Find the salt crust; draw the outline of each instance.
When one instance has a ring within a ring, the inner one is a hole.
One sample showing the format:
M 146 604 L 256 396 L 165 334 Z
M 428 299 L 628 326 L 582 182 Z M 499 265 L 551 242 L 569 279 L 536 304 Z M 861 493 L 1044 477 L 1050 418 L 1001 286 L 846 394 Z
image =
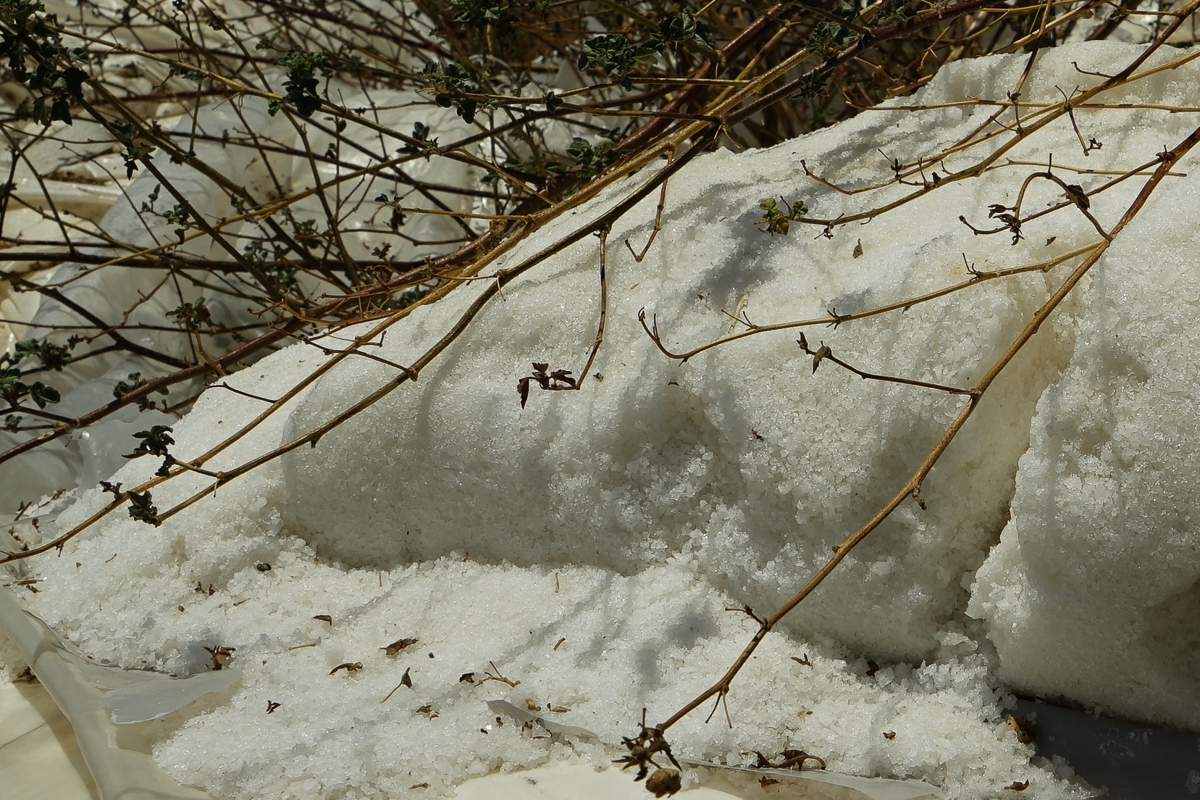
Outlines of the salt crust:
M 956 215 L 981 223 L 990 202 L 1011 202 L 1028 168 L 998 170 L 983 181 L 953 184 L 868 225 L 815 241 L 805 229 L 775 239 L 753 229 L 761 196 L 803 199 L 821 217 L 853 212 L 865 200 L 823 189 L 801 175 L 798 160 L 845 186 L 889 175 L 874 149 L 905 160 L 966 135 L 981 119 L 971 108 L 917 114 L 877 112 L 764 152 L 706 155 L 671 181 L 662 234 L 640 266 L 618 244 L 646 240 L 653 198 L 613 227 L 609 257 L 609 328 L 595 370 L 605 375 L 577 394 L 537 392 L 521 412 L 513 388 L 533 360 L 576 369 L 594 333 L 596 242 L 578 244 L 506 292 L 420 380 L 284 462 L 269 464 L 156 529 L 115 515 L 37 566 L 45 579 L 29 607 L 97 658 L 188 673 L 206 668 L 205 646 L 234 646 L 245 678 L 228 696 L 159 722 L 157 757 L 176 777 L 223 797 L 397 797 L 418 782 L 441 792 L 466 776 L 572 758 L 608 760 L 612 750 L 533 739 L 488 715 L 487 698 L 571 708 L 560 717 L 611 742 L 631 733 L 642 705 L 653 721 L 674 710 L 722 671 L 753 629 L 747 617 L 723 609 L 745 602 L 762 610 L 778 601 L 908 473 L 955 411 L 952 398 L 870 382 L 825 365 L 815 376 L 788 335 L 758 337 L 673 366 L 654 351 L 635 321 L 640 306 L 657 313 L 668 344 L 678 348 L 723 334 L 739 301 L 754 322 L 842 313 L 914 295 L 966 276 L 960 251 L 982 271 L 1041 259 L 1093 239 L 1088 223 L 1065 211 L 1026 227 L 1024 242 L 970 237 Z M 1028 798 L 1084 797 L 1063 770 L 1038 769 L 1000 721 L 995 670 L 1013 683 L 1196 726 L 1196 703 L 1168 708 L 1156 698 L 1194 696 L 1195 662 L 1178 660 L 1196 640 L 1194 499 L 1184 455 L 1196 438 L 1184 310 L 1197 294 L 1181 260 L 1191 232 L 1163 209 L 1195 207 L 1194 181 L 1169 180 L 1063 317 L 1034 338 L 924 487 L 927 512 L 907 504 L 757 653 L 728 696 L 734 728 L 692 717 L 671 732 L 681 754 L 743 762 L 748 752 L 801 747 L 846 772 L 924 778 L 960 798 L 987 797 L 1013 781 L 1031 780 Z M 943 303 L 811 335 L 860 367 L 959 385 L 974 380 L 1046 297 L 1055 276 L 1036 275 L 977 286 Z M 351 360 L 225 454 L 219 470 L 320 422 L 391 376 L 368 360 Z M 1186 117 L 1111 110 L 1084 118 L 1088 133 L 1106 143 L 1085 165 L 1111 169 L 1142 161 L 1186 133 Z M 1021 99 L 1053 101 L 1055 86 L 1087 83 L 1070 65 L 1113 72 L 1137 51 L 1108 43 L 1046 51 Z M 177 457 L 188 458 L 259 411 L 253 401 L 211 389 L 175 431 Z M 918 98 L 927 103 L 973 95 L 1002 98 L 1025 66 L 1021 58 L 996 58 L 950 66 Z M 471 300 L 467 289 L 391 331 L 378 353 L 406 364 Z M 323 357 L 292 347 L 229 379 L 231 385 L 265 396 L 281 394 Z M 1066 120 L 1009 154 L 1012 159 L 1082 161 Z M 1200 77 L 1191 65 L 1121 92 L 1180 103 Z M 1131 180 L 1093 198 L 1093 211 L 1110 225 L 1136 190 Z M 82 519 L 105 501 L 94 489 L 60 516 L 60 528 Z M 154 490 L 160 508 L 203 484 L 193 476 Z M 587 217 L 582 209 L 520 250 L 532 252 Z M 463 672 L 482 678 L 490 664 L 520 685 L 460 682 Z M 157 466 L 136 460 L 114 478 L 132 486 Z M 1166 608 L 1186 635 L 1172 645 L 1154 608 Z M 974 606 L 1000 653 L 998 662 L 980 624 L 963 615 L 974 576 Z M 857 651 L 895 662 L 872 675 Z M 403 637 L 420 641 L 391 658 L 381 648 Z M 413 684 L 381 702 L 408 670 Z M 1105 630 L 1107 661 L 1089 639 Z M 1135 514 L 1113 527 L 1108 514 Z

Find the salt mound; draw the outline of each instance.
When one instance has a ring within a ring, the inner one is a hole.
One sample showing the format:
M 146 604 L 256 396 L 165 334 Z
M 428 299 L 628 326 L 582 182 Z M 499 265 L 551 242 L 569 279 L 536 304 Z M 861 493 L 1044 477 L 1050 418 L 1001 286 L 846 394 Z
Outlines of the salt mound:
M 1011 520 L 977 578 L 969 613 L 989 621 L 989 635 L 1001 653 L 1001 676 L 1016 688 L 1098 705 L 1122 715 L 1200 729 L 1200 477 L 1194 459 L 1200 433 L 1195 356 L 1200 344 L 1194 321 L 1200 298 L 1200 272 L 1195 268 L 1196 228 L 1171 218 L 1154 220 L 1154 211 L 1117 241 L 1083 297 L 1077 345 L 1062 379 L 1042 395 L 1032 424 L 1031 447 L 1021 459 Z M 1200 198 L 1195 179 L 1167 183 L 1156 198 L 1157 209 L 1195 208 Z
M 627 574 L 683 554 L 696 560 L 715 584 L 759 610 L 777 607 L 907 479 L 965 401 L 963 396 L 861 379 L 830 364 L 815 374 L 792 333 L 769 334 L 708 351 L 681 365 L 663 356 L 637 320 L 640 308 L 656 317 L 669 347 L 683 351 L 738 329 L 734 314 L 759 324 L 851 313 L 917 296 L 969 278 L 963 256 L 982 272 L 1046 259 L 1097 238 L 1082 215 L 1060 212 L 1012 248 L 1007 235 L 977 238 L 957 219 L 964 212 L 982 226 L 990 203 L 1012 203 L 1029 169 L 1011 169 L 947 186 L 866 225 L 840 228 L 832 239 L 804 227 L 773 237 L 756 226 L 763 196 L 806 202 L 814 216 L 832 219 L 911 193 L 900 185 L 849 197 L 805 177 L 800 162 L 840 185 L 852 187 L 887 180 L 887 156 L 908 162 L 966 136 L 994 113 L 989 105 L 932 112 L 944 123 L 930 132 L 928 116 L 876 113 L 765 152 L 706 154 L 670 180 L 661 232 L 642 263 L 622 243 L 640 246 L 649 235 L 657 197 L 650 197 L 613 227 L 607 252 L 609 309 L 604 345 L 581 392 L 534 392 L 522 409 L 515 387 L 535 361 L 578 371 L 596 331 L 598 241 L 580 242 L 510 287 L 420 379 L 284 461 L 284 522 L 324 556 L 354 567 L 386 567 L 466 550 L 474 559 L 521 564 L 586 564 Z M 965 607 L 970 579 L 1000 535 L 1037 397 L 1056 380 L 1072 351 L 1072 327 L 1063 324 L 1037 337 L 1002 378 L 921 490 L 927 508 L 904 504 L 789 620 L 795 631 L 817 632 L 886 658 L 922 659 L 934 650 L 936 632 Z M 1061 281 L 1061 271 L 990 282 L 907 311 L 807 333 L 859 369 L 961 387 L 971 386 Z M 397 375 L 378 362 L 359 358 L 320 380 L 290 419 L 286 436 L 299 436 Z M 468 287 L 389 333 L 374 354 L 410 365 L 473 301 L 481 287 Z M 1025 64 L 1017 57 L 974 63 L 944 75 L 911 104 L 947 102 L 1013 85 Z M 1080 149 L 1065 118 L 1010 151 L 1010 159 L 1034 161 Z M 1055 74 L 1079 55 L 1050 52 L 1022 95 L 1031 103 L 1056 99 Z M 590 211 L 585 208 L 531 239 L 504 263 L 510 265 L 572 230 Z M 1131 184 L 1098 197 L 1096 213 L 1113 215 L 1137 190 Z M 1089 168 L 1120 167 L 1138 143 L 1091 155 Z M 1111 45 L 1086 51 L 1092 59 L 1132 58 L 1133 48 Z M 1124 135 L 1105 127 L 1088 129 L 1099 138 Z M 938 165 L 951 170 L 973 163 L 965 157 Z M 1036 187 L 1038 202 L 1052 201 L 1050 190 Z M 1160 145 L 1140 145 L 1150 157 Z

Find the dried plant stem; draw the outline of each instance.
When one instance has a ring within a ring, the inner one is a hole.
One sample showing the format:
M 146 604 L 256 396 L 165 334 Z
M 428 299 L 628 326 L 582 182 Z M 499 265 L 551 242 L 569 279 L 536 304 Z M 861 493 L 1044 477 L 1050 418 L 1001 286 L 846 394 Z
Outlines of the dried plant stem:
M 906 311 L 914 307 L 958 292 L 988 281 L 1033 272 L 1048 272 L 1055 267 L 1092 251 L 1097 244 L 1091 243 L 1075 248 L 1049 259 L 1031 264 L 989 272 L 971 271 L 972 277 L 967 280 L 924 294 L 854 313 L 766 324 L 751 323 L 743 316 L 734 318 L 745 329 L 708 342 L 685 352 L 675 352 L 667 348 L 662 340 L 656 316 L 647 324 L 644 308 L 639 313 L 639 320 L 644 330 L 662 353 L 670 358 L 684 362 L 705 351 L 745 338 L 763 333 L 808 327 L 836 325 L 852 321 L 865 319 L 896 311 Z

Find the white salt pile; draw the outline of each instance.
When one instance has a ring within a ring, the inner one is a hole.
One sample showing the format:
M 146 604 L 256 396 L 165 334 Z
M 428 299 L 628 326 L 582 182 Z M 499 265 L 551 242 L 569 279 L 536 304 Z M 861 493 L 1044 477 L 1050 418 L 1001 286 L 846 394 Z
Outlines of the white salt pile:
M 954 387 L 973 386 L 1079 261 L 971 284 L 972 275 L 1043 263 L 1103 241 L 1090 220 L 1048 179 L 1030 183 L 1022 211 L 1063 206 L 1010 232 L 975 237 L 967 226 L 1001 228 L 988 206 L 1013 206 L 1027 176 L 1047 169 L 1088 194 L 1089 214 L 1108 232 L 1140 191 L 1157 155 L 1196 127 L 1197 52 L 1166 50 L 1142 67 L 1171 64 L 1074 112 L 1081 136 L 1104 144 L 1086 155 L 1066 114 L 1020 138 L 1007 100 L 1026 64 L 1024 56 L 952 64 L 918 95 L 887 108 L 763 152 L 704 154 L 670 180 L 661 231 L 641 264 L 629 254 L 649 237 L 658 196 L 650 197 L 612 226 L 607 253 L 608 318 L 603 345 L 581 392 L 532 390 L 523 409 L 515 388 L 536 362 L 578 371 L 597 332 L 599 240 L 586 238 L 511 284 L 416 381 L 304 448 L 271 462 L 155 528 L 115 514 L 33 567 L 43 579 L 28 607 L 97 659 L 188 674 L 205 670 L 224 646 L 243 672 L 238 686 L 155 723 L 156 757 L 174 776 L 220 797 L 402 797 L 415 785 L 442 792 L 468 776 L 574 758 L 601 763 L 622 754 L 597 742 L 540 739 L 492 712 L 485 701 L 503 699 L 613 743 L 634 733 L 644 706 L 651 724 L 667 717 L 723 673 L 755 628 L 739 605 L 766 612 L 788 597 L 906 480 L 966 401 L 960 394 L 859 378 L 826 359 L 816 372 L 789 330 L 752 336 L 678 362 L 665 358 L 637 321 L 644 307 L 670 350 L 684 351 L 741 328 L 730 315 L 761 324 L 862 312 L 967 282 L 960 292 L 860 321 L 804 331 L 808 341 L 859 369 Z M 920 490 L 925 509 L 907 501 L 757 651 L 727 696 L 732 727 L 699 711 L 668 732 L 677 756 L 736 764 L 800 748 L 851 774 L 922 778 L 957 799 L 995 796 L 1026 780 L 1025 798 L 1087 797 L 1067 767 L 1035 760 L 1002 720 L 1006 686 L 1200 730 L 1196 473 L 1187 460 L 1200 438 L 1191 321 L 1200 286 L 1194 264 L 1197 154 L 1183 159 L 1071 297 L 1006 370 Z M 206 467 L 225 470 L 319 425 L 398 375 L 381 361 L 351 357 Z M 1112 43 L 1044 50 L 1021 90 L 1019 113 L 1053 112 L 1063 95 L 1123 69 L 1141 50 Z M 883 206 L 916 190 L 893 182 L 889 159 L 925 159 L 985 131 L 991 137 L 924 165 L 933 190 L 868 222 L 822 230 L 795 223 L 785 237 L 762 232 L 760 199 L 780 196 L 829 221 Z M 175 457 L 191 459 L 254 418 L 264 404 L 212 388 L 175 429 Z M 485 288 L 471 283 L 388 331 L 371 355 L 411 365 Z M 278 398 L 327 357 L 297 345 L 227 379 L 230 387 Z M 612 207 L 629 181 L 533 236 L 498 266 L 512 265 Z M 195 474 L 154 488 L 154 503 L 165 509 L 206 484 Z M 84 493 L 56 521 L 63 531 L 107 502 L 98 488 Z M 978 178 L 946 181 L 1017 138 Z M 158 464 L 133 461 L 114 478 L 132 487 Z

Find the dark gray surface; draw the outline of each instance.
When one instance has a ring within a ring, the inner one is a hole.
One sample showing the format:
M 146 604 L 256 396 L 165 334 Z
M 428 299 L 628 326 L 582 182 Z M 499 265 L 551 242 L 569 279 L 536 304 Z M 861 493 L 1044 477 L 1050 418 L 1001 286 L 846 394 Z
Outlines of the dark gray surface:
M 1040 755 L 1048 758 L 1056 755 L 1065 758 L 1080 776 L 1094 786 L 1106 790 L 1104 797 L 1116 800 L 1200 800 L 1200 736 L 1101 716 L 1029 700 L 1018 699 L 1014 713 L 1021 717 L 1034 720 L 1033 732 Z

